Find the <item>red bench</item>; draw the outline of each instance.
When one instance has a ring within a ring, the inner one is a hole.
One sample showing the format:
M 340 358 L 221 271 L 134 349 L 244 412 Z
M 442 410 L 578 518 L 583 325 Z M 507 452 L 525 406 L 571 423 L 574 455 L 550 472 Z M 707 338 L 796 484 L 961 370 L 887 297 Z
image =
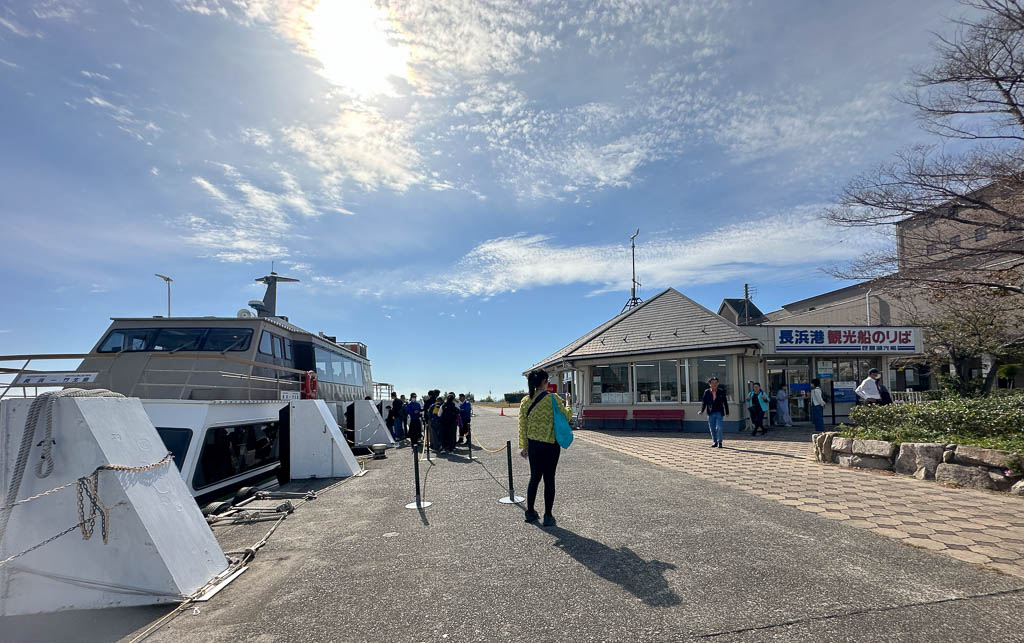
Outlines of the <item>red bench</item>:
M 681 432 L 684 427 L 683 423 L 686 412 L 682 409 L 635 409 L 632 414 L 633 420 L 633 427 L 636 431 L 638 421 L 654 421 L 656 430 L 661 429 L 661 422 L 667 422 L 678 423 L 678 428 Z
M 584 427 L 590 429 L 597 429 L 606 428 L 606 424 L 613 421 L 620 423 L 619 428 L 624 430 L 627 416 L 627 410 L 623 409 L 584 409 L 583 413 Z

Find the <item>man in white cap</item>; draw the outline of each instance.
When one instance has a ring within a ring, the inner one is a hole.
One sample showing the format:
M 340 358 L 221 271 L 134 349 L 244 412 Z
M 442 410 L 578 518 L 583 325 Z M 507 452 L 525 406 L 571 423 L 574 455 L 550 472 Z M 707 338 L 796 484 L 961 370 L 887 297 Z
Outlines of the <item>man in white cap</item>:
M 880 403 L 882 399 L 877 380 L 879 379 L 880 373 L 878 369 L 873 368 L 868 371 L 868 375 L 860 384 L 855 391 L 862 403 L 871 404 L 875 404 Z

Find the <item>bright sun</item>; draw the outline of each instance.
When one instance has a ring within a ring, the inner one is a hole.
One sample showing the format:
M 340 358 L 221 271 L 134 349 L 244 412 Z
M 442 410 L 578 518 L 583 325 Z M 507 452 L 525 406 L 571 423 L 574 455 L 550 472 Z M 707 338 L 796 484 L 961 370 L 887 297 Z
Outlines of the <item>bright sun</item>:
M 407 63 L 410 52 L 408 46 L 390 41 L 397 33 L 386 11 L 377 8 L 369 0 L 323 0 L 304 18 L 309 27 L 304 43 L 323 66 L 322 73 L 330 82 L 348 89 L 361 97 L 395 94 L 390 77 L 408 78 Z

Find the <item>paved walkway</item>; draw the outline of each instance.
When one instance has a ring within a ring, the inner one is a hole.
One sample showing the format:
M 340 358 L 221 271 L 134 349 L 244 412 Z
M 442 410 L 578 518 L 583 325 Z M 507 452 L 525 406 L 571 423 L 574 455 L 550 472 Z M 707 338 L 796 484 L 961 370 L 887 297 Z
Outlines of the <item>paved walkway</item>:
M 879 471 L 853 470 L 815 462 L 808 431 L 784 430 L 761 436 L 726 434 L 723 449 L 712 449 L 709 436 L 695 434 L 577 431 L 578 438 L 682 472 L 808 512 L 915 546 L 1024 578 L 1024 499 L 1003 493 L 948 488 L 936 483 Z

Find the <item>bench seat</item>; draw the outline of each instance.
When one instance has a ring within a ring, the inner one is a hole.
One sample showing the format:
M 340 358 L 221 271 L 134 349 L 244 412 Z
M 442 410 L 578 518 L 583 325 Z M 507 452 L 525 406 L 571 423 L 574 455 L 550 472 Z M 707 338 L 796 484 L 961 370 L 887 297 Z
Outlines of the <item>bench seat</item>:
M 607 424 L 618 424 L 618 428 L 624 430 L 628 412 L 624 409 L 584 409 L 583 414 L 583 427 L 589 429 L 598 429 L 609 428 Z
M 638 422 L 653 422 L 655 430 L 662 429 L 663 422 L 671 428 L 676 428 L 681 431 L 684 429 L 685 409 L 635 409 L 632 414 L 634 431 L 638 428 Z

